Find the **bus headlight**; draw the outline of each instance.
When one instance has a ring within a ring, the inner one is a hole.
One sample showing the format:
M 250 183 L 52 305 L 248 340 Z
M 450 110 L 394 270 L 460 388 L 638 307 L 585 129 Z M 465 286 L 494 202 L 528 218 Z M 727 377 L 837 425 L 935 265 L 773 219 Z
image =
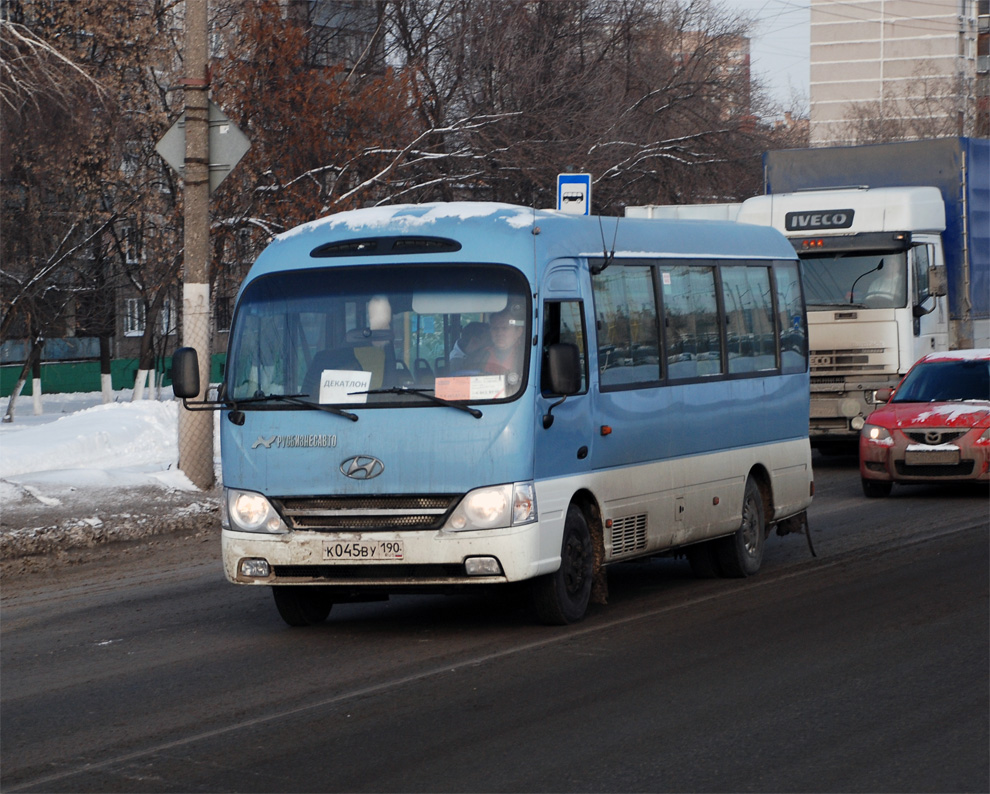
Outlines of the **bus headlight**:
M 223 526 L 238 531 L 279 534 L 289 531 L 267 498 L 257 493 L 229 488 L 225 490 Z
M 525 482 L 477 489 L 467 493 L 448 520 L 444 528 L 449 531 L 461 531 L 513 526 L 534 522 L 538 519 L 534 486 L 532 482 Z

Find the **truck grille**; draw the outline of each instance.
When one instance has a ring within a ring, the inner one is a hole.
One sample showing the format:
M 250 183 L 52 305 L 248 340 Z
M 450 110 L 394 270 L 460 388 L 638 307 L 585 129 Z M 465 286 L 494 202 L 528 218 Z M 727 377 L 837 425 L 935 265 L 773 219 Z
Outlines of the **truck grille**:
M 289 528 L 315 531 L 349 531 L 434 530 L 442 527 L 449 514 L 460 500 L 461 495 L 398 495 L 400 496 L 287 498 L 273 500 L 275 507 Z
M 810 371 L 813 377 L 818 373 L 850 373 L 876 371 L 883 368 L 883 362 L 874 357 L 881 357 L 885 352 L 885 348 L 866 348 L 858 349 L 813 350 L 810 354 Z

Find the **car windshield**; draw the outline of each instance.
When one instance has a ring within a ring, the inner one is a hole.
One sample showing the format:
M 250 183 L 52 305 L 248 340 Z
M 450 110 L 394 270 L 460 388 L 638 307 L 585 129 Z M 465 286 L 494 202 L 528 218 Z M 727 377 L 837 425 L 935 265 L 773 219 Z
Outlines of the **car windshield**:
M 224 386 L 228 400 L 253 400 L 242 407 L 253 410 L 296 409 L 306 402 L 355 408 L 381 406 L 440 406 L 450 402 L 490 402 L 511 399 L 524 388 L 531 317 L 528 283 L 519 271 L 507 266 L 457 264 L 444 266 L 387 265 L 296 270 L 262 276 L 248 284 L 240 297 L 232 328 Z M 262 399 L 270 395 L 292 396 L 298 400 Z
M 892 401 L 896 403 L 976 400 L 981 401 L 990 401 L 990 363 L 986 360 L 954 360 L 950 361 L 935 361 L 918 365 L 908 374 L 898 389 Z
M 872 253 L 858 252 L 854 254 L 801 255 L 807 306 L 855 306 L 859 308 L 899 308 L 907 305 L 906 256 L 905 252 L 880 252 Z

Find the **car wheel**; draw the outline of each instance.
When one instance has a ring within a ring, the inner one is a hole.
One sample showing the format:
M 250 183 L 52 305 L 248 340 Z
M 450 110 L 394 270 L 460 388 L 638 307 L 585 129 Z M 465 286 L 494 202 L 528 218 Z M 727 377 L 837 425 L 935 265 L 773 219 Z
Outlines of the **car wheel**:
M 722 575 L 726 577 L 746 577 L 757 573 L 761 566 L 766 537 L 763 500 L 761 492 L 754 480 L 749 478 L 745 487 L 740 527 L 731 535 L 714 541 L 718 565 Z
M 888 481 L 871 480 L 863 478 L 861 479 L 863 492 L 866 497 L 873 498 L 880 498 L 889 496 L 892 489 L 892 483 Z
M 281 617 L 289 625 L 295 627 L 302 627 L 316 625 L 325 621 L 333 606 L 331 595 L 318 586 L 273 586 L 272 590 L 276 606 Z
M 586 611 L 590 598 L 593 576 L 593 548 L 589 529 L 585 515 L 580 508 L 572 504 L 567 511 L 563 536 L 560 567 L 556 572 L 534 579 L 531 588 L 531 605 L 536 618 L 547 625 L 565 625 L 581 621 Z

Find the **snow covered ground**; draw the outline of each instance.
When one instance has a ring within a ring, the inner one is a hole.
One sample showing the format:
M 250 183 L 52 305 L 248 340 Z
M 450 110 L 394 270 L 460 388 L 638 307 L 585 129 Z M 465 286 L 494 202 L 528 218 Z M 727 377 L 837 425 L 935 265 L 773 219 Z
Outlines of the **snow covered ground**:
M 0 423 L 0 556 L 27 554 L 73 545 L 91 545 L 115 538 L 133 538 L 166 531 L 203 513 L 216 514 L 218 491 L 200 492 L 178 468 L 177 429 L 179 405 L 169 391 L 161 400 L 147 399 L 132 403 L 130 390 L 115 392 L 115 403 L 102 404 L 100 393 L 43 396 L 43 414 L 34 416 L 31 398 L 18 399 L 13 423 Z M 199 516 L 207 522 L 216 516 Z

